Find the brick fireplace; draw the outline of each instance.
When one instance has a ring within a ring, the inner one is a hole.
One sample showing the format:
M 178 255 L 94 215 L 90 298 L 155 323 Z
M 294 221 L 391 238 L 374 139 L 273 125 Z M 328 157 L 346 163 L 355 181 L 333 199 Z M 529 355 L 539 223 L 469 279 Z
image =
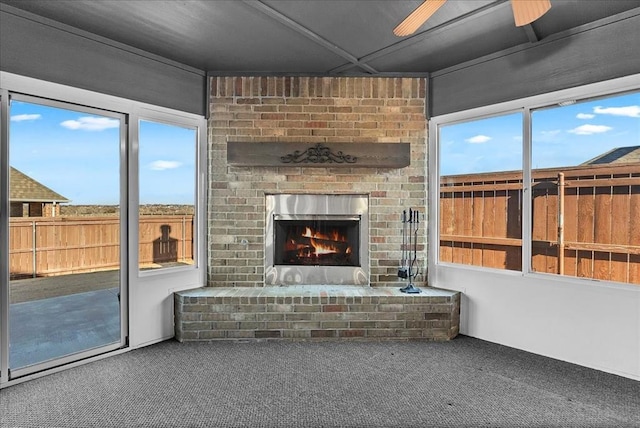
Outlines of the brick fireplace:
M 364 282 L 374 287 L 401 285 L 397 277 L 401 239 L 401 211 L 407 207 L 426 207 L 426 120 L 425 116 L 426 78 L 330 77 L 211 77 L 209 133 L 209 195 L 208 218 L 209 234 L 208 263 L 208 287 L 264 287 L 270 277 L 266 267 L 267 196 L 284 194 L 327 195 L 359 194 L 368 197 L 368 224 L 367 229 L 368 277 Z M 410 144 L 410 165 L 402 167 L 364 167 L 356 165 L 332 164 L 311 167 L 306 164 L 290 164 L 279 166 L 240 166 L 227 163 L 228 145 L 234 142 L 253 143 L 257 149 L 266 143 L 340 144 L 366 153 L 381 144 Z M 426 257 L 424 232 L 419 242 L 418 257 L 425 272 Z M 417 286 L 427 279 L 418 277 Z
M 211 77 L 209 133 L 208 286 L 174 293 L 175 335 L 178 341 L 233 339 L 285 339 L 289 340 L 338 339 L 450 340 L 459 333 L 460 293 L 425 287 L 426 278 L 420 276 L 413 282 L 423 290 L 420 294 L 404 294 L 399 289 L 407 284 L 398 278 L 402 239 L 401 211 L 413 206 L 423 215 L 426 201 L 426 121 L 425 116 L 426 80 L 421 78 L 301 77 Z M 426 263 L 425 229 L 418 236 L 417 258 L 422 272 Z

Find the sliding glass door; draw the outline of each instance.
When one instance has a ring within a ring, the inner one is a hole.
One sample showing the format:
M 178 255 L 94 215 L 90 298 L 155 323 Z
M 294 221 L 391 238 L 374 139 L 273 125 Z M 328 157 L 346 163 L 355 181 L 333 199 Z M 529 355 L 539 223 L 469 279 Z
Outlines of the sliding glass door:
M 8 146 L 9 174 L 9 237 L 8 242 L 9 302 L 9 351 L 8 362 L 10 378 L 45 369 L 121 347 L 125 341 L 123 302 L 126 266 L 123 248 L 126 241 L 126 177 L 120 165 L 126 165 L 126 123 L 124 115 L 26 96 L 13 96 L 10 101 L 10 118 Z
M 0 71 L 0 388 L 69 366 L 174 337 L 172 292 L 203 286 L 206 265 L 204 254 L 204 221 L 206 169 L 205 119 L 201 116 L 20 76 Z

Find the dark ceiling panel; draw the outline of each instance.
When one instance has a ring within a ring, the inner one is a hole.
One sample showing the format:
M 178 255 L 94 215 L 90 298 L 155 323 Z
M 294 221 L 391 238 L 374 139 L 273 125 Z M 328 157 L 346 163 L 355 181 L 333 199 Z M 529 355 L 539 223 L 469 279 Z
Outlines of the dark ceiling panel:
M 193 1 L 185 2 L 163 1 L 123 1 L 103 0 L 98 2 L 89 0 L 33 0 L 29 1 L 4 1 L 9 4 L 39 15 L 199 69 L 208 70 L 253 70 L 260 71 L 266 68 L 275 71 L 322 72 L 324 67 L 332 68 L 344 63 L 339 57 L 307 39 L 299 37 L 295 32 L 239 1 Z
M 477 58 L 529 42 L 526 34 L 522 28 L 514 27 L 511 9 L 508 3 L 504 3 L 492 9 L 490 13 L 477 14 L 451 25 L 428 31 L 426 36 L 418 42 L 379 58 L 373 60 L 369 63 L 375 68 L 384 72 L 394 71 L 409 72 L 417 69 L 440 70 L 466 61 L 471 58 Z
M 366 0 L 344 1 L 324 1 L 325 7 L 318 8 L 318 1 L 265 0 L 264 3 L 292 19 L 359 58 L 363 57 L 377 51 L 381 48 L 396 44 L 404 39 L 393 34 L 393 29 L 417 7 L 421 4 L 422 0 L 410 1 Z M 494 0 L 462 1 L 448 1 L 416 32 L 420 33 L 495 2 Z
M 570 0 L 552 1 L 552 9 L 546 14 L 534 23 L 536 31 L 541 38 L 547 37 L 562 31 L 595 21 L 633 9 L 640 7 L 640 0 Z
M 512 47 L 541 40 L 559 32 L 636 8 L 640 8 L 640 0 L 551 0 L 552 9 L 528 28 L 515 28 L 509 0 L 448 0 L 413 36 L 398 38 L 392 34 L 392 29 L 420 4 L 422 0 L 243 0 L 194 0 L 184 1 L 162 0 L 0 0 L 0 2 L 90 33 L 205 71 L 256 73 L 298 73 L 307 74 L 367 72 L 412 73 L 433 72 Z
M 337 1 L 325 2 L 326 7 L 319 8 L 317 2 L 309 1 L 264 1 L 268 6 L 292 19 L 322 37 L 339 46 L 356 57 L 364 56 L 380 46 L 385 46 L 397 42 L 398 38 L 392 34 L 392 28 L 416 6 L 420 1 L 413 2 L 365 1 Z

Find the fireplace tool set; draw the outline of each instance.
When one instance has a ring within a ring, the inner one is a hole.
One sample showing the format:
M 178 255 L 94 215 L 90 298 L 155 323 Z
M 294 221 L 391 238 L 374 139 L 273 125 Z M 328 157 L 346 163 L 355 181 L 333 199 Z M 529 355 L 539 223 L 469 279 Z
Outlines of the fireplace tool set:
M 398 270 L 398 274 L 399 278 L 408 280 L 410 282 L 404 287 L 400 288 L 401 293 L 416 294 L 422 292 L 414 286 L 413 281 L 419 274 L 417 259 L 417 242 L 419 223 L 419 211 L 409 208 L 408 213 L 404 209 L 402 215 L 402 248 L 401 246 L 402 256 L 401 265 Z

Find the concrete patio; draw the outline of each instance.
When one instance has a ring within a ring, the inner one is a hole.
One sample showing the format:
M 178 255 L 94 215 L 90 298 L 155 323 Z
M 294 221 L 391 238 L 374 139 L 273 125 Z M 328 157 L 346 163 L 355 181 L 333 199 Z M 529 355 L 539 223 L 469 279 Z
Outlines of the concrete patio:
M 11 282 L 12 303 L 10 307 L 10 347 L 9 358 L 10 366 L 13 370 L 120 341 L 120 314 L 117 281 L 117 271 L 110 271 L 56 277 L 27 279 Z

